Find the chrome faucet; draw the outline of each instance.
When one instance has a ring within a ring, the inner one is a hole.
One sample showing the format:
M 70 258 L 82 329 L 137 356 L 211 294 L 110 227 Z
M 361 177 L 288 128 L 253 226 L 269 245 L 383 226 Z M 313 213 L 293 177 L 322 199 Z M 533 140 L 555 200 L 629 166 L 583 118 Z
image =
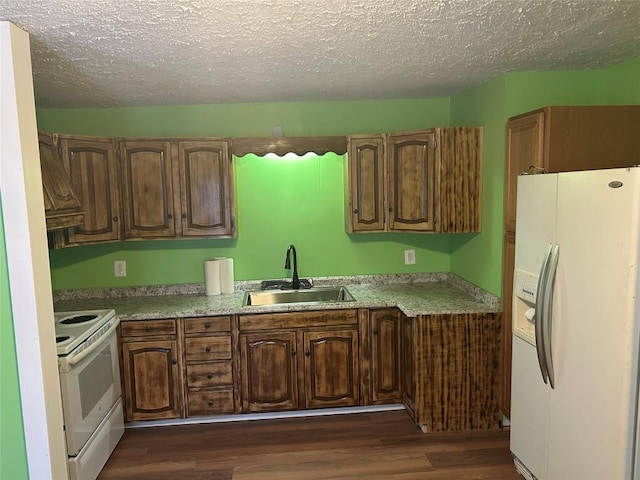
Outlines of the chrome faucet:
M 289 245 L 286 252 L 285 269 L 291 269 L 290 255 L 293 251 L 293 267 L 292 282 L 292 286 L 291 284 L 292 289 L 296 290 L 300 288 L 300 281 L 298 276 L 297 265 L 297 257 L 296 250 L 294 245 Z

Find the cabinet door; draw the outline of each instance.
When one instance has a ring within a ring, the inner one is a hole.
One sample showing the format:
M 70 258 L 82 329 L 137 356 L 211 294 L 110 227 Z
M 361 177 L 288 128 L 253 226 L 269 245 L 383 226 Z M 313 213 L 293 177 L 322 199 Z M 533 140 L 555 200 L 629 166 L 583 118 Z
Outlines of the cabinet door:
M 374 135 L 372 136 L 349 136 L 348 143 L 347 178 L 348 178 L 346 219 L 348 232 L 385 231 L 385 213 L 384 209 L 385 199 L 384 143 L 382 135 Z
M 232 172 L 232 167 L 227 141 L 180 141 L 178 145 L 178 152 L 180 176 L 181 213 L 182 231 L 182 236 L 232 236 L 234 232 L 234 202 Z
M 242 382 L 242 408 L 244 412 L 253 412 L 294 409 L 298 408 L 297 363 L 297 352 L 296 335 L 294 331 L 273 333 L 268 332 L 244 335 L 240 338 Z
M 182 416 L 181 393 L 182 387 L 179 376 L 178 355 L 176 340 L 159 340 L 157 341 L 127 342 L 122 343 L 122 350 L 126 415 L 127 421 L 178 418 Z
M 401 396 L 400 363 L 400 315 L 398 309 L 370 310 L 371 338 L 372 349 L 371 347 L 372 398 L 374 403 L 400 400 Z
M 403 315 L 401 332 L 402 338 L 402 392 L 403 402 L 415 419 L 415 407 L 416 385 L 417 381 L 415 373 L 415 367 L 414 354 L 415 350 L 414 343 L 415 342 L 414 327 L 415 320 Z
M 521 172 L 528 171 L 534 173 L 543 166 L 544 118 L 544 111 L 537 111 L 526 115 L 512 118 L 508 120 L 506 129 L 507 145 L 506 175 L 505 184 L 505 216 L 504 221 L 505 231 L 515 232 L 516 222 L 517 178 Z
M 119 240 L 122 236 L 120 216 L 120 191 L 114 143 L 111 139 L 65 136 L 60 136 L 63 160 L 75 191 L 85 209 L 84 223 L 69 231 L 69 244 L 75 244 Z
M 175 234 L 173 196 L 172 160 L 169 142 L 159 141 L 122 141 L 120 146 L 123 182 L 123 194 L 125 229 L 125 238 L 164 237 L 173 237 Z
M 434 231 L 435 165 L 435 131 L 426 131 L 412 134 L 393 134 L 389 136 L 388 147 L 388 201 L 389 209 L 388 230 L 413 231 Z
M 304 361 L 305 404 L 307 408 L 322 407 L 332 407 L 358 405 L 359 399 L 359 378 L 358 335 L 357 330 L 342 330 L 338 331 L 303 331 Z

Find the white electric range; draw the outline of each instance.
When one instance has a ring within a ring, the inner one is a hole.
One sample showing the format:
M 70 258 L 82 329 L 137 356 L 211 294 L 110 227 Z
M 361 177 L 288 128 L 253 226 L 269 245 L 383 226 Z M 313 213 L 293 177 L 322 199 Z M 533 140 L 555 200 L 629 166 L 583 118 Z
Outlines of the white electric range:
M 96 479 L 124 432 L 118 347 L 116 331 L 119 321 L 113 309 L 55 312 L 55 327 L 60 378 L 70 479 L 92 480 Z

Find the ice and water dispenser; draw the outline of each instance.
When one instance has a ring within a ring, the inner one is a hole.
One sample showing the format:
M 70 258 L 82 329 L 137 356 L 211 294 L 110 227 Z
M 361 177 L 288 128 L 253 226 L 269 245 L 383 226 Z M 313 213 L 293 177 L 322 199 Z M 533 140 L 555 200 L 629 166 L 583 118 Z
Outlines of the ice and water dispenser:
M 514 271 L 514 283 L 513 314 L 512 312 L 513 323 L 512 327 L 513 333 L 531 344 L 535 345 L 535 324 L 534 326 L 536 311 L 535 312 L 538 282 L 538 276 L 521 270 Z

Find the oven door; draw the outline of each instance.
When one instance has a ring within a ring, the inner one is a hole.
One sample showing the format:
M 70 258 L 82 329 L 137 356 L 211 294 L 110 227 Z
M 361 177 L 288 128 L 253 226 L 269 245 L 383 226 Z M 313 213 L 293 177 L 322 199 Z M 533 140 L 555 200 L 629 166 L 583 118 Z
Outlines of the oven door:
M 112 407 L 121 396 L 121 388 L 116 329 L 118 322 L 114 322 L 109 331 L 74 359 L 73 352 L 68 356 L 59 358 L 59 365 L 64 415 L 65 431 L 68 456 L 76 456 L 80 450 Z

